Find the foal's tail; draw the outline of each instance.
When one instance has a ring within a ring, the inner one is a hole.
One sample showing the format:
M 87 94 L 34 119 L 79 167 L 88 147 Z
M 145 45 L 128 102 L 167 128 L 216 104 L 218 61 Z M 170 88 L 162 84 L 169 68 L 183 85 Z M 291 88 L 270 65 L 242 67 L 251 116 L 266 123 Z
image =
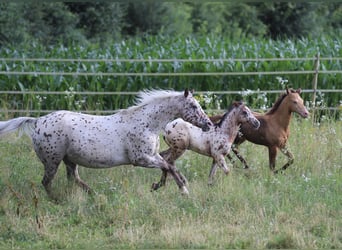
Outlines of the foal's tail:
M 16 118 L 6 121 L 0 121 L 0 136 L 19 130 L 20 135 L 22 135 L 22 133 L 26 133 L 27 135 L 31 136 L 32 132 L 33 132 L 36 119 L 37 118 L 25 117 L 18 117 L 20 118 Z

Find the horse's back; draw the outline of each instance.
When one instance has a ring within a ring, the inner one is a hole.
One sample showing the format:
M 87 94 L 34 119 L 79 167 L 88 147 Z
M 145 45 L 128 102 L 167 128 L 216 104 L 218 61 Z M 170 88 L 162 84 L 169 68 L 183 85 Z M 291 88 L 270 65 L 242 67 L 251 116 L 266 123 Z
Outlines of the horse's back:
M 208 137 L 212 134 L 209 132 L 204 132 L 199 128 L 187 122 L 182 119 L 177 119 L 167 124 L 165 128 L 165 134 L 164 136 L 165 140 L 169 146 L 179 149 L 189 149 L 202 154 L 209 155 L 208 141 L 209 141 Z
M 177 142 L 177 144 L 181 144 L 183 145 L 188 143 L 189 129 L 189 125 L 192 125 L 182 119 L 178 118 L 168 123 L 164 129 L 164 138 L 168 145 L 173 145 L 174 147 Z M 181 146 L 184 147 L 186 146 Z
M 175 137 L 173 136 L 180 135 L 185 136 L 190 135 L 195 131 L 201 132 L 203 131 L 199 128 L 187 122 L 180 118 L 177 119 L 167 124 L 164 130 L 166 135 L 170 135 L 170 137 Z
M 252 124 L 246 123 L 241 124 L 240 131 L 239 135 L 235 139 L 234 144 L 240 144 L 247 140 L 253 143 L 260 145 L 268 146 L 272 145 L 279 146 L 283 143 L 283 138 L 287 138 L 286 131 L 273 124 L 274 120 L 271 115 L 263 114 L 258 114 L 255 116 L 259 121 L 261 126 L 257 129 L 253 128 Z
M 67 111 L 56 111 L 38 119 L 36 125 L 32 138 L 36 152 L 40 159 L 45 161 L 53 158 L 60 162 L 65 156 L 71 161 L 78 164 L 89 167 L 109 167 L 115 165 L 129 163 L 125 154 L 126 147 L 125 142 L 124 130 L 125 126 L 119 127 L 120 121 L 113 116 L 101 116 L 91 115 Z

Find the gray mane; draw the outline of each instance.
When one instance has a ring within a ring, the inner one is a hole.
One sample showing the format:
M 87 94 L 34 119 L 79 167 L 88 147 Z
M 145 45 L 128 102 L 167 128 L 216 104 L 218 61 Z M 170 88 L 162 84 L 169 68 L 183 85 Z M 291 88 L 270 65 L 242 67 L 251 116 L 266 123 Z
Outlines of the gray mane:
M 180 92 L 175 91 L 171 90 L 157 90 L 154 89 L 150 90 L 146 90 L 139 92 L 135 101 L 135 105 L 138 106 L 142 106 L 151 102 L 157 99 L 162 99 L 170 97 L 174 97 L 182 95 L 182 93 Z

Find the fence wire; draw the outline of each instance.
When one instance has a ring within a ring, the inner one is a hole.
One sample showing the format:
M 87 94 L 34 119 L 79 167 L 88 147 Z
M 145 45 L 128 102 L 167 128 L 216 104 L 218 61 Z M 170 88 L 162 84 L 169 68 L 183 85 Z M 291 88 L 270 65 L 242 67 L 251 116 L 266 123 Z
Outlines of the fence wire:
M 324 74 L 342 74 L 342 70 L 322 70 L 314 69 L 312 70 L 280 71 L 244 72 L 156 72 L 152 73 L 146 72 L 84 72 L 80 71 L 66 72 L 21 71 L 0 71 L 0 75 L 29 75 L 37 77 L 42 76 L 95 76 L 104 77 L 146 76 L 150 77 L 165 76 L 229 76 L 268 75 L 277 75 Z M 315 57 L 303 58 L 236 58 L 214 59 L 182 59 L 172 58 L 168 59 L 144 58 L 135 59 L 119 58 L 110 59 L 106 58 L 99 59 L 97 58 L 0 58 L 0 62 L 19 62 L 23 63 L 27 62 L 54 63 L 122 63 L 126 62 L 171 63 L 177 62 L 186 63 L 209 63 L 254 62 L 277 61 L 312 61 L 317 63 L 319 61 L 341 61 L 342 57 L 320 57 L 317 54 Z M 8 91 L 0 90 L 0 94 L 21 95 L 65 95 L 69 91 Z M 81 91 L 72 91 L 72 94 L 79 95 L 137 95 L 139 92 L 128 91 L 112 92 L 101 91 L 103 92 Z M 342 82 L 340 86 L 335 86 L 341 89 L 307 89 L 301 90 L 305 93 L 342 93 Z M 199 94 L 207 94 L 209 93 L 219 95 L 240 94 L 244 94 L 244 91 L 195 91 Z M 0 109 L 0 112 L 23 113 L 27 112 L 32 113 L 48 113 L 54 110 L 7 110 Z M 248 90 L 248 94 L 271 93 L 282 93 L 284 90 Z M 110 113 L 114 111 L 110 110 L 106 111 L 84 110 L 80 112 L 93 113 Z M 335 107 L 321 108 L 317 107 L 316 110 L 322 110 L 326 109 L 338 111 L 342 111 L 340 107 Z

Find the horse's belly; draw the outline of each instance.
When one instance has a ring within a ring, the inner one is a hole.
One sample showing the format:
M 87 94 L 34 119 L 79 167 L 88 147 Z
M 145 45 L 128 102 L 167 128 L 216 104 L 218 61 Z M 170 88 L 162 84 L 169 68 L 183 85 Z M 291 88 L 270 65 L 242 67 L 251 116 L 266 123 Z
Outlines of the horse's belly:
M 204 137 L 201 133 L 202 136 L 198 135 L 196 136 L 192 135 L 190 141 L 189 149 L 193 151 L 203 155 L 210 156 L 210 141 L 205 135 Z
M 130 163 L 128 159 L 127 154 L 121 149 L 113 147 L 107 146 L 109 147 L 104 146 L 96 148 L 73 148 L 68 150 L 67 155 L 68 159 L 73 162 L 82 166 L 92 168 L 108 168 L 121 165 L 128 164 Z

